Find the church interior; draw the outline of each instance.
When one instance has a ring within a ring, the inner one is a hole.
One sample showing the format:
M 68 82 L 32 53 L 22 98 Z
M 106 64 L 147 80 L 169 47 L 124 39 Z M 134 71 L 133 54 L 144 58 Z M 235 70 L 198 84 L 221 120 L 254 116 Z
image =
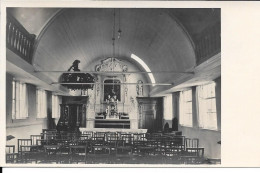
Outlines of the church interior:
M 221 164 L 221 10 L 217 8 L 106 8 L 40 8 L 8 7 L 6 13 L 6 163 L 15 164 L 193 164 Z

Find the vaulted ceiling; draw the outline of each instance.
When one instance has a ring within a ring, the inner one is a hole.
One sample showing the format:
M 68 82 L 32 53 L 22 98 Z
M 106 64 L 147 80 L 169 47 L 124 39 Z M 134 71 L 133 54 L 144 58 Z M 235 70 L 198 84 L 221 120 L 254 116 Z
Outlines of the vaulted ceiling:
M 220 13 L 219 9 L 126 9 L 116 9 L 116 27 L 116 35 L 119 28 L 119 20 L 122 33 L 120 39 L 117 38 L 115 44 L 116 56 L 120 59 L 139 64 L 130 59 L 131 54 L 135 54 L 145 62 L 152 71 L 179 71 L 183 72 L 192 69 L 196 66 L 196 58 L 194 48 L 194 41 L 203 30 L 220 19 Z M 11 8 L 7 11 L 14 16 L 29 32 L 37 35 L 36 45 L 33 60 L 33 66 L 38 70 L 48 70 L 46 71 L 61 70 L 66 71 L 75 59 L 81 60 L 80 70 L 94 70 L 89 65 L 95 60 L 113 56 L 112 46 L 113 16 L 114 9 L 102 8 L 99 9 L 95 8 L 62 9 L 50 8 Z M 180 75 L 167 73 L 161 74 L 155 73 L 154 75 L 156 82 L 172 82 Z M 48 73 L 53 82 L 57 82 L 61 74 L 55 73 Z M 140 70 L 145 71 L 140 66 Z

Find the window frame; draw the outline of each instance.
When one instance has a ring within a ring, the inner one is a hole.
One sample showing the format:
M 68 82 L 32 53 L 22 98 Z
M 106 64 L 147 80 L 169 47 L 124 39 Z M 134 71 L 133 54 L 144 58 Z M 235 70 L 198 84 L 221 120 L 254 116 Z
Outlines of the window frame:
M 172 98 L 172 94 L 170 94 L 166 95 L 163 99 L 163 106 L 164 104 L 163 112 L 164 116 L 162 117 L 166 120 L 172 120 L 173 118 L 173 107 Z M 169 114 L 171 115 L 168 115 Z
M 182 126 L 189 127 L 193 127 L 193 109 L 192 102 L 193 104 L 192 93 L 192 89 L 190 88 L 186 90 L 180 92 L 179 107 L 179 124 Z M 188 99 L 186 98 L 187 96 L 187 92 L 191 93 L 190 94 Z M 189 117 L 184 117 L 184 115 L 189 115 Z M 189 106 L 187 106 L 187 103 L 189 103 Z
M 29 99 L 28 94 L 28 88 L 27 84 L 21 81 L 15 80 L 13 78 L 12 85 L 12 120 L 24 120 L 29 118 L 29 110 L 28 103 Z M 27 110 L 22 110 L 22 108 L 24 108 Z M 24 115 L 23 116 L 23 111 L 26 114 Z
M 52 118 L 59 119 L 60 117 L 60 96 L 58 95 L 52 94 Z M 57 115 L 54 114 L 55 110 L 58 111 L 56 113 Z M 56 110 L 55 108 L 56 106 Z
M 215 89 L 216 83 L 214 82 L 210 82 L 212 83 L 209 83 L 202 85 L 196 87 L 197 93 L 196 95 L 198 104 L 197 105 L 198 123 L 198 127 L 201 129 L 218 131 L 218 122 L 216 100 L 216 87 Z M 211 94 L 214 90 L 214 96 L 212 95 L 206 95 L 205 97 L 205 93 L 200 93 L 203 89 L 207 89 L 206 93 L 208 94 L 209 93 L 208 89 L 211 88 Z M 208 100 L 210 100 L 211 102 L 210 107 L 208 107 Z M 214 105 L 214 109 L 212 109 L 212 99 L 213 101 L 214 99 L 213 103 L 215 103 Z M 201 107 L 205 108 L 206 106 L 206 110 L 201 108 Z M 208 112 L 210 111 L 208 110 L 214 110 L 212 111 Z M 211 127 L 211 124 L 215 124 L 213 125 Z M 202 102 L 204 99 L 204 103 Z M 214 116 L 213 118 L 211 117 Z M 211 122 L 208 121 L 210 120 Z M 210 86 L 211 85 L 213 86 Z M 213 114 L 215 115 L 212 115 Z M 213 122 L 214 121 L 216 122 Z
M 47 91 L 40 88 L 37 88 L 36 91 L 36 116 L 37 119 L 42 119 L 47 118 L 47 109 L 48 107 L 47 102 Z M 43 113 L 46 113 L 43 117 L 42 115 L 42 111 L 46 111 Z M 44 102 L 44 100 L 42 100 L 43 98 L 42 97 L 45 97 L 46 98 Z M 41 98 L 41 100 L 39 100 L 39 98 L 40 96 Z M 39 105 L 39 101 L 41 102 Z M 41 96 L 39 95 L 40 93 L 41 95 Z M 46 107 L 46 110 L 43 109 L 45 109 Z M 40 107 L 40 111 L 39 109 Z

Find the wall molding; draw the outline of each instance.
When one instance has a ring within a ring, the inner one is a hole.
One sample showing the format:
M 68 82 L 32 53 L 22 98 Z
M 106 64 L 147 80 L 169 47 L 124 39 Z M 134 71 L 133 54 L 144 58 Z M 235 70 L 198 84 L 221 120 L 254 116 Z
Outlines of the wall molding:
M 17 128 L 30 126 L 41 125 L 44 123 L 42 122 L 38 122 L 36 123 L 24 124 L 22 124 L 18 123 L 20 124 L 16 123 L 12 123 L 15 125 L 12 125 L 6 126 L 6 129 L 11 128 Z

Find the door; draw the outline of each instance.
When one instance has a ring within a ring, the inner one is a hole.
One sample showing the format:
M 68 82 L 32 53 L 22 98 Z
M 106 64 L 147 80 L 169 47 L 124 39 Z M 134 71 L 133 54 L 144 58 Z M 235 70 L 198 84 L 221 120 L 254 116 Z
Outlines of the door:
M 161 99 L 162 98 L 137 98 L 138 102 L 139 112 L 138 120 L 139 124 L 139 129 L 148 129 L 148 132 L 161 131 L 162 129 L 162 113 L 161 108 L 163 107 L 159 105 L 162 104 Z
M 80 104 L 62 104 L 60 105 L 61 111 L 61 115 L 57 126 L 57 130 L 60 131 L 75 131 L 76 128 L 81 127 L 86 127 L 86 113 L 85 108 L 86 110 L 86 105 Z

